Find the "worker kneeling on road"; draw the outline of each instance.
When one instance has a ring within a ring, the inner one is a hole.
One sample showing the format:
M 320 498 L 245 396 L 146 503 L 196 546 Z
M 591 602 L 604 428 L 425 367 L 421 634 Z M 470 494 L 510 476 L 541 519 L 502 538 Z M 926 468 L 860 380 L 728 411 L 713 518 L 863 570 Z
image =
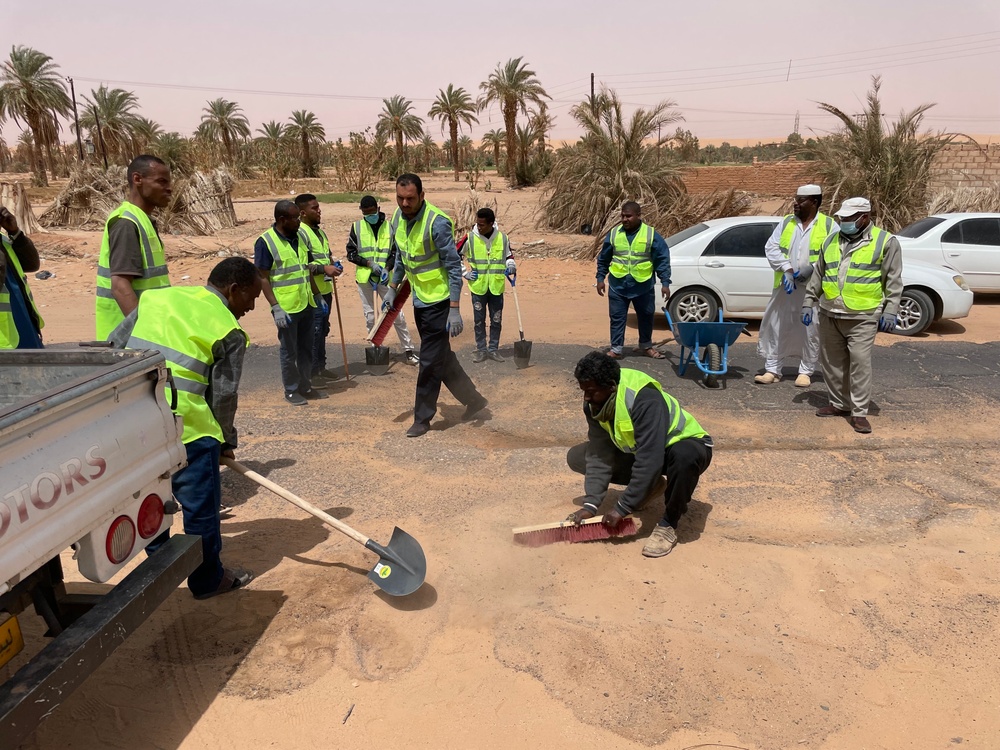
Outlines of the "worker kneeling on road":
M 211 272 L 206 287 L 172 287 L 145 292 L 136 307 L 112 333 L 109 340 L 117 347 L 161 351 L 172 373 L 177 405 L 175 412 L 184 418 L 183 438 L 189 464 L 172 476 L 172 492 L 182 507 L 184 532 L 202 537 L 203 561 L 188 579 L 188 587 L 196 599 L 205 599 L 240 588 L 254 578 L 249 571 L 224 568 L 220 558 L 222 543 L 220 519 L 221 488 L 219 464 L 221 456 L 233 458 L 238 436 L 234 423 L 244 356 L 249 340 L 237 320 L 253 309 L 262 289 L 261 278 L 253 264 L 244 258 L 230 257 L 219 263 Z M 165 532 L 146 549 L 151 554 L 168 539 Z
M 584 475 L 586 499 L 582 507 L 568 517 L 576 523 L 596 515 L 605 498 L 610 482 L 627 486 L 614 508 L 604 516 L 604 525 L 614 529 L 629 514 L 639 510 L 656 494 L 663 492 L 666 476 L 665 513 L 642 550 L 644 557 L 667 556 L 677 543 L 676 528 L 681 517 L 686 511 L 701 475 L 711 464 L 713 441 L 695 419 L 651 377 L 640 371 L 621 367 L 615 360 L 600 352 L 592 352 L 578 361 L 574 374 L 584 395 L 584 411 L 588 425 L 588 442 L 571 448 L 567 457 L 570 468 Z

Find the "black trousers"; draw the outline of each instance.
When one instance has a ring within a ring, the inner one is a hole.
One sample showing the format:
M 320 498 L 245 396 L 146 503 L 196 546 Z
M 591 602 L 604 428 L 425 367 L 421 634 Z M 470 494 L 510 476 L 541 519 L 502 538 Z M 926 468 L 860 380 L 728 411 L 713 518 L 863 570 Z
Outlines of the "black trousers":
M 417 377 L 414 410 L 414 423 L 429 424 L 437 410 L 437 403 L 442 383 L 463 405 L 469 405 L 479 400 L 481 396 L 472 381 L 463 369 L 451 347 L 447 323 L 451 301 L 447 299 L 427 307 L 414 307 L 414 318 L 420 336 L 419 369 Z
M 689 438 L 677 442 L 665 449 L 662 473 L 669 479 L 665 495 L 665 511 L 660 525 L 667 525 L 676 528 L 681 516 L 685 513 L 702 474 L 711 465 L 712 449 L 696 438 Z M 611 484 L 628 485 L 631 480 L 631 472 L 634 461 L 634 455 L 616 451 L 612 467 Z M 582 443 L 570 449 L 567 455 L 568 466 L 575 472 L 586 475 L 586 455 L 588 443 Z

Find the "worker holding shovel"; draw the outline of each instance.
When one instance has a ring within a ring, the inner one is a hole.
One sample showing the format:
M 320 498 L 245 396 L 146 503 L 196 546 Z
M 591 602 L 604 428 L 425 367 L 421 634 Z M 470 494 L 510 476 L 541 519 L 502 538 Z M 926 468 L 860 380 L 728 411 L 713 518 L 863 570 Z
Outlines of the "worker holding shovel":
M 511 249 L 508 236 L 496 227 L 496 219 L 494 211 L 486 206 L 477 211 L 475 225 L 470 233 L 458 243 L 459 252 L 468 260 L 469 268 L 463 275 L 467 279 L 472 297 L 474 314 L 474 331 L 477 349 L 472 361 L 479 364 L 488 358 L 497 362 L 505 361 L 498 351 L 502 328 L 505 278 L 513 284 L 516 280 L 516 266 Z M 489 339 L 487 343 L 487 314 L 489 318 Z

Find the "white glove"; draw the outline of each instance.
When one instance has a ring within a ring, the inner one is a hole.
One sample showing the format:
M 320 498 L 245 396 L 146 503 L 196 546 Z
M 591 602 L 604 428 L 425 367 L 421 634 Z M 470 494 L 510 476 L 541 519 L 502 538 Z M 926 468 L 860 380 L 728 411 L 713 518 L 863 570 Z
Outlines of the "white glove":
M 462 333 L 464 326 L 459 308 L 455 307 L 450 308 L 447 325 L 451 337 L 457 337 Z
M 279 304 L 275 304 L 270 308 L 276 325 L 279 329 L 283 329 L 287 328 L 291 325 L 292 321 L 288 313 L 283 310 Z

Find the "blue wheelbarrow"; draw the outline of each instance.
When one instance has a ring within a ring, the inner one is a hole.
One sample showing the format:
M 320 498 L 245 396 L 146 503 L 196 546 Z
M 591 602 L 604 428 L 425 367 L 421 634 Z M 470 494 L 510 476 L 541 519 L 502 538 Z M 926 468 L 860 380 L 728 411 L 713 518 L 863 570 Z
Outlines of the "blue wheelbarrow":
M 748 335 L 745 323 L 725 322 L 720 309 L 718 322 L 673 322 L 668 310 L 664 307 L 664 312 L 674 337 L 681 347 L 681 355 L 678 367 L 678 375 L 683 375 L 689 363 L 694 363 L 705 376 L 705 385 L 710 388 L 719 388 L 718 378 L 728 372 L 728 349 L 731 344 L 735 343 L 741 333 Z

